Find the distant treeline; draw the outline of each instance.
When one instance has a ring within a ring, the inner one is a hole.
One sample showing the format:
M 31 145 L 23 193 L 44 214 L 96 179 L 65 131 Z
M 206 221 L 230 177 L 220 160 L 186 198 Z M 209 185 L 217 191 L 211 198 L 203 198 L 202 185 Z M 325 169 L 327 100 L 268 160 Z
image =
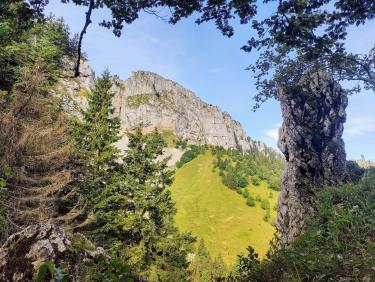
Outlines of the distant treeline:
M 244 188 L 249 184 L 249 178 L 253 185 L 257 186 L 260 185 L 261 181 L 266 181 L 269 187 L 274 190 L 280 190 L 281 182 L 281 176 L 284 166 L 284 162 L 281 156 L 276 155 L 272 156 L 268 156 L 261 152 L 257 151 L 243 153 L 234 149 L 227 150 L 221 147 L 215 147 L 211 150 L 215 156 L 214 166 L 220 170 L 220 175 L 223 179 L 223 183 L 228 187 L 232 189 L 237 190 Z

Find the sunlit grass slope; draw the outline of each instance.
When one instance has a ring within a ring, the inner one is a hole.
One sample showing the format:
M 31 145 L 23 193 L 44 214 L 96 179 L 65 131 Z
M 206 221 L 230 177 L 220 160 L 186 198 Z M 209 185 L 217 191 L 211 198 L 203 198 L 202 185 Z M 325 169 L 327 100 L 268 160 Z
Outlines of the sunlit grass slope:
M 278 193 L 267 188 L 265 183 L 257 187 L 249 185 L 249 192 L 255 197 L 259 195 L 270 200 L 272 218 L 269 223 L 263 220 L 265 211 L 260 208 L 260 204 L 258 201 L 255 207 L 250 207 L 246 205 L 245 198 L 234 191 L 224 186 L 217 171 L 213 171 L 213 156 L 209 150 L 204 154 L 199 156 L 176 171 L 175 180 L 171 188 L 172 196 L 177 208 L 177 214 L 175 218 L 176 225 L 183 231 L 191 231 L 193 235 L 204 239 L 207 247 L 212 257 L 221 254 L 226 264 L 233 265 L 238 254 L 245 251 L 246 247 L 250 245 L 262 256 L 266 253 L 269 247 L 269 242 L 272 238 L 275 230 L 271 223 L 276 213 L 272 209 L 276 201 Z M 271 190 L 273 194 L 273 199 L 267 198 Z

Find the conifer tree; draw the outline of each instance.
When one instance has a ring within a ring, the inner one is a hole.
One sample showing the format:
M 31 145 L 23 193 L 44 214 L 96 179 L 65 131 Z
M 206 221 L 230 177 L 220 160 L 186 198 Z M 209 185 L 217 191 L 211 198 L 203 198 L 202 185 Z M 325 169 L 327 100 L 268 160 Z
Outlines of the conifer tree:
M 88 97 L 88 105 L 86 110 L 81 112 L 82 116 L 82 120 L 74 120 L 73 127 L 72 136 L 75 141 L 79 152 L 86 161 L 87 167 L 89 174 L 98 177 L 103 177 L 106 172 L 111 169 L 119 157 L 119 150 L 115 147 L 114 143 L 120 139 L 119 134 L 120 123 L 119 118 L 113 116 L 114 112 L 112 105 L 112 100 L 114 93 L 111 89 L 112 85 L 109 72 L 105 71 L 103 75 L 95 81 L 95 86 L 91 90 Z
M 173 218 L 175 211 L 170 192 L 165 188 L 172 183 L 173 172 L 168 169 L 167 160 L 157 161 L 158 157 L 162 155 L 165 144 L 161 135 L 157 132 L 144 136 L 139 129 L 135 133 L 129 134 L 129 140 L 128 149 L 124 156 L 122 164 L 117 167 L 116 173 L 112 174 L 111 182 L 106 185 L 100 195 L 94 208 L 96 229 L 95 233 L 100 241 L 105 242 L 123 258 L 129 263 L 141 280 L 146 279 L 160 281 L 168 281 L 175 279 L 179 281 L 185 280 L 188 274 L 187 270 L 188 264 L 186 260 L 192 238 L 187 235 L 179 234 L 173 224 Z

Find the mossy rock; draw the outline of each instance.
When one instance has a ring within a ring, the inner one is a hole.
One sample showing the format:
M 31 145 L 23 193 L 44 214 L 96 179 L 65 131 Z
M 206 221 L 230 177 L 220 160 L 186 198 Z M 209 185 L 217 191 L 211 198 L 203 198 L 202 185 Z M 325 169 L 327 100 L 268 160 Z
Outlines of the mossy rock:
M 137 108 L 142 105 L 145 104 L 149 104 L 151 94 L 140 94 L 138 95 L 134 95 L 126 97 L 126 101 L 127 103 L 130 108 Z
M 90 93 L 89 89 L 86 88 L 82 88 L 78 91 L 77 91 L 75 95 L 79 97 L 88 97 Z

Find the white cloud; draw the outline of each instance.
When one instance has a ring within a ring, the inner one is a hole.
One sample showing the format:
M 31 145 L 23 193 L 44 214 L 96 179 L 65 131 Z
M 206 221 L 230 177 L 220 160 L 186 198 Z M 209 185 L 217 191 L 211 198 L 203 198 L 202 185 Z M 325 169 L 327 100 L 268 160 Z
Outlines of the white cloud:
M 264 134 L 269 137 L 275 142 L 277 142 L 279 133 L 279 129 L 281 126 L 281 124 L 277 124 L 276 123 L 275 128 L 274 128 L 264 131 Z
M 350 138 L 361 136 L 371 133 L 375 133 L 375 117 L 373 116 L 369 116 L 365 117 L 357 116 L 358 117 L 349 118 L 346 124 L 345 123 L 344 135 L 345 137 Z

